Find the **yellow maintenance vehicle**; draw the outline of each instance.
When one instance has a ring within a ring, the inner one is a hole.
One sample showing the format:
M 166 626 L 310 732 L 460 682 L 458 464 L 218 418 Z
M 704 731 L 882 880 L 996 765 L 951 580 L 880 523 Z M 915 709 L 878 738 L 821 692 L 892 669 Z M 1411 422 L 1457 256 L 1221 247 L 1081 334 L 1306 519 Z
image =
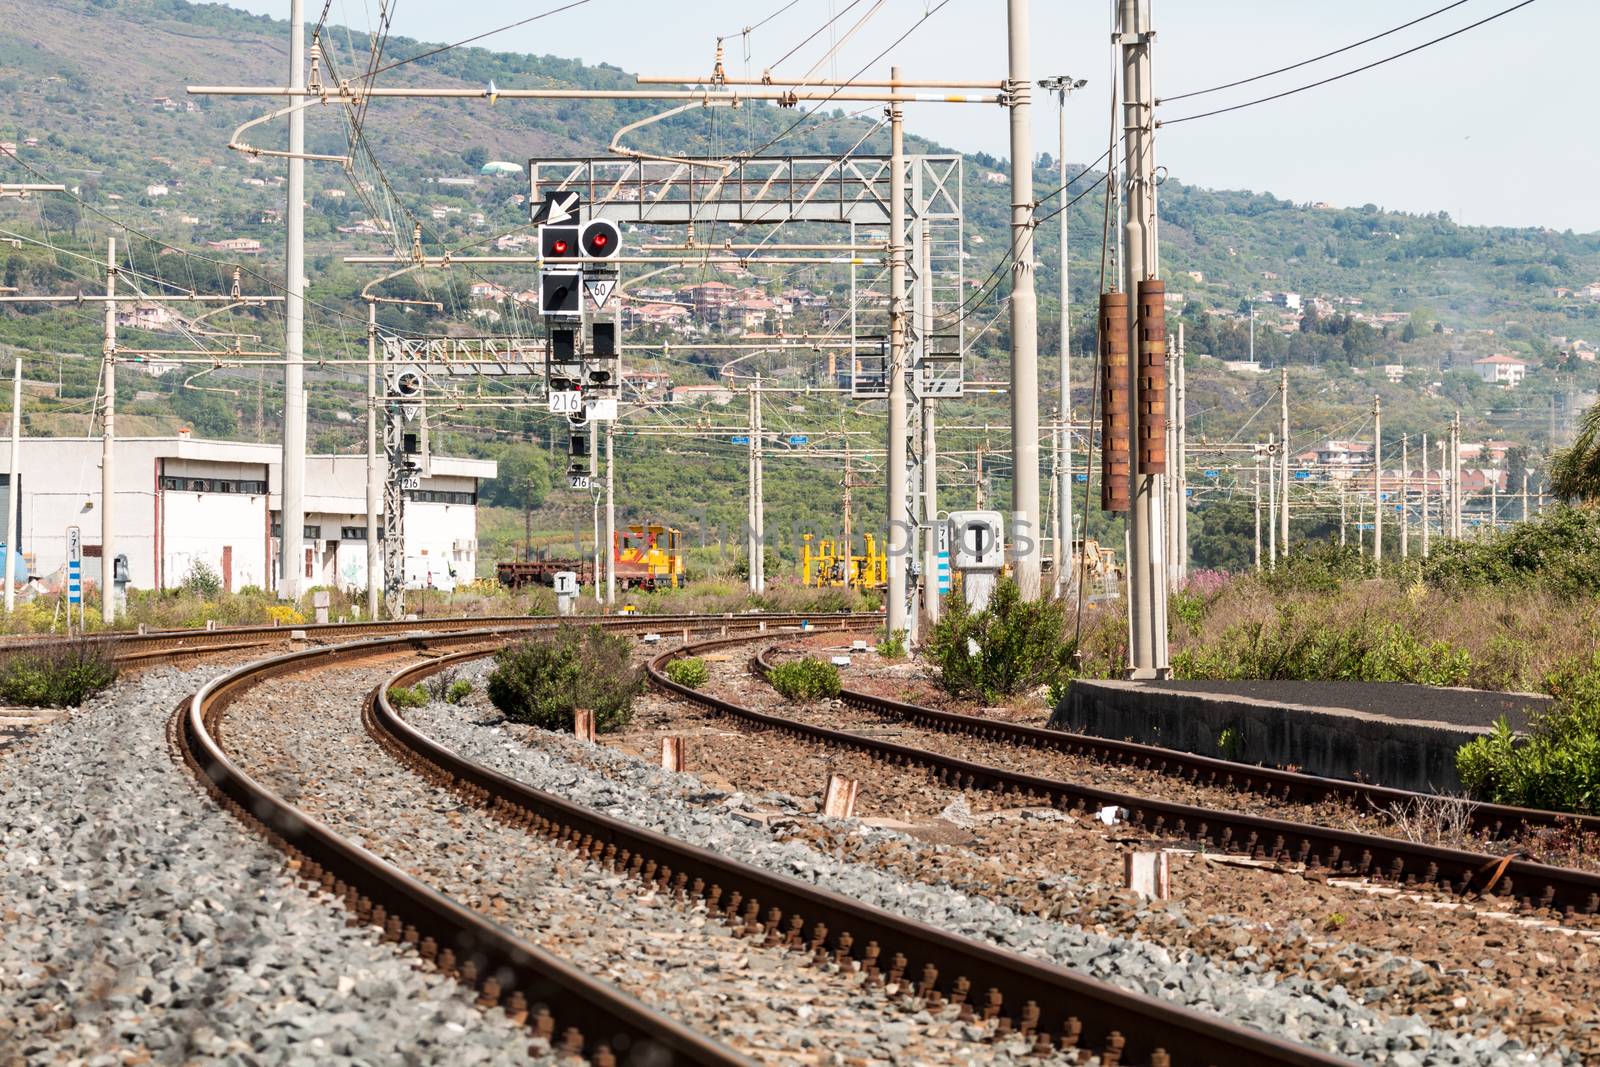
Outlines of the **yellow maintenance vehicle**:
M 657 524 L 634 524 L 616 532 L 614 547 L 618 584 L 625 589 L 679 588 L 684 582 L 684 559 L 679 550 L 680 530 Z
M 842 540 L 838 542 L 825 538 L 818 540 L 810 533 L 803 535 L 801 574 L 803 585 L 810 587 L 849 587 L 864 591 L 887 588 L 887 556 L 878 550 L 874 535 L 864 534 L 864 555 L 852 554 Z

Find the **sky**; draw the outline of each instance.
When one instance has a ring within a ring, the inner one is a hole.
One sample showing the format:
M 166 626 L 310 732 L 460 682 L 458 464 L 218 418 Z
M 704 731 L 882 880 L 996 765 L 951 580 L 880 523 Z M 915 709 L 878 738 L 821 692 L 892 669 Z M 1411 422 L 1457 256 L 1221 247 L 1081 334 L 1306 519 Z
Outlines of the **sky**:
M 1430 48 L 1322 87 L 1237 112 L 1164 127 L 1157 136 L 1157 162 L 1186 184 L 1272 193 L 1282 198 L 1418 212 L 1444 211 L 1470 225 L 1540 226 L 1600 232 L 1600 136 L 1596 135 L 1594 71 L 1600 34 L 1600 1 L 1536 0 L 1522 9 Z M 629 71 L 698 79 L 711 71 L 717 36 L 724 36 L 728 73 L 757 75 L 843 9 L 832 30 L 839 38 L 869 10 L 873 14 L 820 69 L 825 76 L 881 78 L 898 62 L 906 79 L 1002 80 L 1007 72 L 1006 4 L 997 0 L 771 0 L 590 0 L 571 10 L 488 37 L 480 46 L 610 63 Z M 1156 95 L 1169 96 L 1249 77 L 1361 40 L 1445 6 L 1444 0 L 1153 0 Z M 1089 83 L 1067 101 L 1067 159 L 1079 163 L 1098 159 L 1108 142 L 1111 0 L 1033 0 L 1029 79 L 1068 73 Z M 1518 0 L 1464 0 L 1450 10 L 1368 45 L 1279 76 L 1160 107 L 1163 121 L 1247 101 L 1334 75 L 1412 47 L 1512 6 Z M 428 41 L 455 42 L 572 0 L 395 0 L 394 33 Z M 907 105 L 907 128 L 955 149 L 1009 157 L 1008 117 L 996 105 Z M 1035 152 L 1057 152 L 1058 118 L 1055 95 L 1038 93 L 1033 122 Z M 828 30 L 776 69 L 790 78 L 804 74 L 833 44 Z M 373 0 L 332 0 L 331 20 L 366 29 Z M 289 0 L 230 0 L 250 12 L 287 17 Z M 915 24 L 911 34 L 875 63 L 874 59 Z M 305 0 L 313 19 L 322 3 Z

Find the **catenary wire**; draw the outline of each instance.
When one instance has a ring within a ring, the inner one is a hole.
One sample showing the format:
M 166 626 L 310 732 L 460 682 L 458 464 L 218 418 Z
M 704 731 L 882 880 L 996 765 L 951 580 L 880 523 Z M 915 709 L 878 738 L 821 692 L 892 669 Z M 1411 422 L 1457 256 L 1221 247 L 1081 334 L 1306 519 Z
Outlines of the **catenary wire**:
M 1353 69 L 1287 90 L 1238 104 L 1168 120 L 1158 120 L 1157 126 L 1168 126 L 1233 112 L 1280 99 L 1332 83 L 1375 68 L 1423 50 L 1496 20 L 1532 4 L 1536 0 L 1523 0 L 1516 4 L 1453 31 L 1394 54 Z

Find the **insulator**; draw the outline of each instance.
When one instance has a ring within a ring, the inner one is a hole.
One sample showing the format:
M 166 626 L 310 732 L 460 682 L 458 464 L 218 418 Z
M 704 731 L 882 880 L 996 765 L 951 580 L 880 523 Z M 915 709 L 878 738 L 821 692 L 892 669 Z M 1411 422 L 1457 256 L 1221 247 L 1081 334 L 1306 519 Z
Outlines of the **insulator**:
M 1111 512 L 1127 512 L 1131 505 L 1131 444 L 1128 313 L 1129 303 L 1126 293 L 1101 293 L 1099 315 L 1102 426 L 1101 439 L 1102 476 L 1101 487 L 1102 509 Z
M 1166 473 L 1167 391 L 1167 349 L 1164 304 L 1164 282 L 1154 279 L 1147 279 L 1138 283 L 1138 336 L 1137 417 L 1138 469 L 1140 474 L 1159 475 Z

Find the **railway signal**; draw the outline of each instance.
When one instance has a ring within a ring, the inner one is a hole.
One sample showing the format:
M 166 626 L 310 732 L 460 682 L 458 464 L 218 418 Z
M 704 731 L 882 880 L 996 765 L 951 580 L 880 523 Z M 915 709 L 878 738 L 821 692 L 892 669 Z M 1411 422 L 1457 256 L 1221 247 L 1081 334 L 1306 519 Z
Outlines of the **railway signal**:
M 581 273 L 574 271 L 545 271 L 540 278 L 540 298 L 539 311 L 542 316 L 577 316 L 581 313 L 580 292 Z
M 545 260 L 577 259 L 580 254 L 580 228 L 576 225 L 544 225 L 539 227 L 540 257 Z
M 581 197 L 577 191 L 551 191 L 545 193 L 543 198 L 533 210 L 531 221 L 535 224 L 560 224 L 568 222 L 577 217 Z
M 614 257 L 619 253 L 621 243 L 619 230 L 615 224 L 603 218 L 593 218 L 582 227 L 580 240 L 582 251 L 585 256 L 597 259 L 604 259 Z

